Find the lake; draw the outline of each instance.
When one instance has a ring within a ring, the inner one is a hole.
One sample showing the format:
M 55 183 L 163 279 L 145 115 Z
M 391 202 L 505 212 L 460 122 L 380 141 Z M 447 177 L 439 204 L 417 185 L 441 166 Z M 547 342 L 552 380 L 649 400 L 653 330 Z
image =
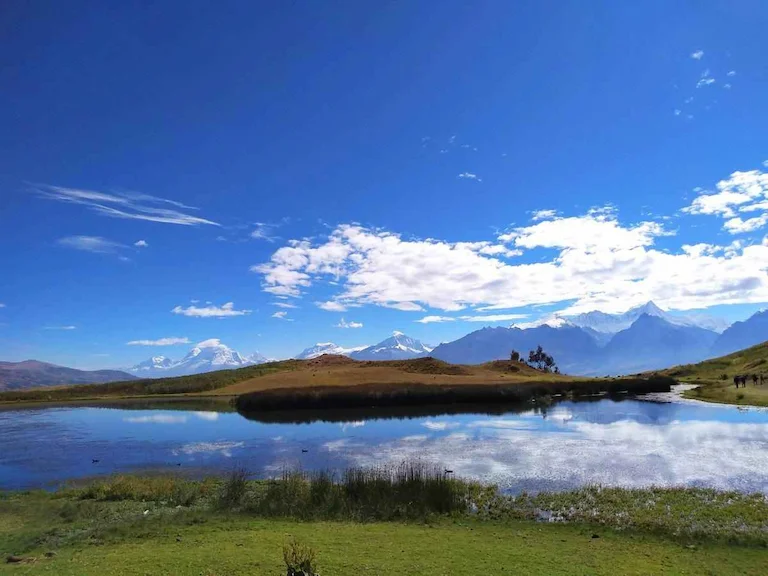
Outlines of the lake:
M 0 489 L 52 488 L 64 481 L 118 472 L 174 471 L 195 476 L 225 472 L 241 465 L 259 477 L 276 476 L 285 468 L 327 469 L 395 463 L 414 458 L 454 470 L 458 476 L 493 483 L 508 491 L 562 490 L 595 483 L 631 487 L 654 485 L 687 485 L 768 493 L 768 410 L 683 401 L 673 393 L 619 401 L 605 398 L 580 402 L 565 401 L 543 408 L 512 407 L 453 414 L 403 412 L 396 418 L 379 418 L 380 411 L 326 415 L 337 422 L 300 422 L 302 415 L 269 416 L 269 421 L 259 421 L 260 416 L 201 409 L 183 409 L 182 403 L 156 408 L 150 406 L 78 407 L 0 410 Z

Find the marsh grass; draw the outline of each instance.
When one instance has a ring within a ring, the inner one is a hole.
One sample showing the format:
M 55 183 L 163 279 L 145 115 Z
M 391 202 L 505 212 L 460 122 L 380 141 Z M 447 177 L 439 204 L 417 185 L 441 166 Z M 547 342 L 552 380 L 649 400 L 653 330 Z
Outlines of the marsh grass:
M 405 462 L 397 466 L 368 468 L 349 468 L 338 476 L 326 471 L 311 473 L 299 471 L 285 471 L 280 478 L 267 483 L 267 487 L 251 504 L 249 510 L 260 515 L 290 517 L 300 519 L 330 520 L 339 519 L 362 521 L 409 520 L 426 519 L 435 515 L 461 514 L 467 512 L 472 484 L 451 478 L 441 469 L 418 462 Z

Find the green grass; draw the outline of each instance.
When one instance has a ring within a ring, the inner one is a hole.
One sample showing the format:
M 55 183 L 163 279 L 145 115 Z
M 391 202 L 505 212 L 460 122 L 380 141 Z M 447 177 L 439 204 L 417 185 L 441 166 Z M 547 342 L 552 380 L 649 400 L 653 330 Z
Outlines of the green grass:
M 0 564 L 0 574 L 217 574 L 285 574 L 282 551 L 293 541 L 316 550 L 320 574 L 345 575 L 372 574 L 615 574 L 618 566 L 623 574 L 763 574 L 768 560 L 768 503 L 764 496 L 695 489 L 662 489 L 632 490 L 591 488 L 565 493 L 505 496 L 490 487 L 454 480 L 416 463 L 390 469 L 350 470 L 342 475 L 287 473 L 275 481 L 247 481 L 242 473 L 199 481 L 167 476 L 117 476 L 54 492 L 0 493 L 0 559 L 13 553 L 25 561 L 16 565 Z M 544 517 L 558 522 L 535 522 Z
M 736 388 L 732 380 L 735 375 L 768 375 L 768 342 L 728 355 L 694 364 L 677 366 L 656 373 L 674 378 L 680 382 L 699 385 L 698 388 L 684 393 L 686 397 L 713 402 L 746 405 L 768 406 L 768 384 L 754 387 L 751 378 L 746 387 Z

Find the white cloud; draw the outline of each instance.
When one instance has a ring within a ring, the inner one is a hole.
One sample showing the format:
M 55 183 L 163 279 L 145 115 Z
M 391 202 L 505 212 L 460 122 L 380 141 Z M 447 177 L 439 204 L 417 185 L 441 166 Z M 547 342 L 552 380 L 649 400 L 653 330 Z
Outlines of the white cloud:
M 101 237 L 91 236 L 79 235 L 75 236 L 64 237 L 57 240 L 58 244 L 65 247 L 78 250 L 96 253 L 115 253 L 127 246 Z
M 347 311 L 347 307 L 342 304 L 338 302 L 330 301 L 325 302 L 317 302 L 316 305 L 320 308 L 327 311 L 336 312 L 342 312 Z
M 139 247 L 144 248 L 149 247 L 149 244 L 144 240 L 140 240 L 134 243 L 135 248 L 136 247 Z
M 175 201 L 145 194 L 127 193 L 110 193 L 45 185 L 39 185 L 33 190 L 45 198 L 86 206 L 93 211 L 106 216 L 125 219 L 132 219 L 181 225 L 199 225 L 203 224 L 219 226 L 218 223 L 167 207 L 169 205 L 182 209 L 197 210 L 197 208 Z
M 204 307 L 200 307 L 193 305 L 187 307 L 177 306 L 171 310 L 172 313 L 191 317 L 219 317 L 217 318 L 240 316 L 250 314 L 252 310 L 235 310 L 233 302 L 228 302 L 220 307 L 212 304 Z
M 731 89 L 732 87 L 733 86 L 729 83 L 725 83 L 727 84 L 724 84 L 723 88 L 726 89 Z
M 729 77 L 732 77 L 736 75 L 736 71 L 734 70 L 732 70 L 727 73 L 728 78 Z
M 704 51 L 702 50 L 697 50 L 692 53 L 691 53 L 690 57 L 696 60 L 701 60 L 704 55 Z
M 482 182 L 482 179 L 477 175 L 473 173 L 465 172 L 461 173 L 457 176 L 460 179 L 465 179 L 474 180 L 478 182 Z
M 710 69 L 706 69 L 701 75 L 700 79 L 697 83 L 696 88 L 699 88 L 713 84 L 715 81 L 715 79 L 711 77 Z
M 363 323 L 351 321 L 352 322 L 347 322 L 342 316 L 341 320 L 333 327 L 340 328 L 363 328 Z
M 42 329 L 47 330 L 57 330 L 68 331 L 75 330 L 77 327 L 73 325 L 64 325 L 62 326 L 46 326 Z
M 220 416 L 219 412 L 201 411 L 193 412 L 194 416 L 201 420 L 214 422 L 218 420 Z
M 683 212 L 691 214 L 716 215 L 727 219 L 722 227 L 731 234 L 750 232 L 763 227 L 768 223 L 768 173 L 757 170 L 733 172 L 728 178 L 717 183 L 717 192 L 702 191 L 689 206 L 682 209 Z M 738 216 L 739 212 L 754 212 L 763 211 L 762 215 L 744 220 Z
M 271 302 L 271 305 L 282 308 L 287 309 L 294 309 L 299 308 L 295 305 L 287 302 Z
M 271 243 L 275 242 L 279 237 L 273 233 L 277 225 L 260 222 L 255 223 L 255 228 L 250 235 L 252 239 L 264 240 Z
M 189 344 L 190 340 L 185 337 L 167 337 L 154 340 L 145 339 L 141 340 L 134 340 L 127 342 L 127 345 L 134 346 L 167 346 L 183 344 Z
M 434 239 L 407 238 L 389 231 L 352 224 L 339 225 L 324 239 L 293 241 L 275 251 L 269 262 L 252 268 L 262 274 L 264 291 L 289 293 L 297 297 L 318 286 L 333 291 L 326 307 L 354 307 L 370 305 L 408 310 L 429 309 L 442 312 L 453 312 L 468 308 L 492 310 L 518 309 L 530 305 L 562 305 L 561 314 L 572 314 L 599 309 L 613 313 L 652 300 L 667 309 L 683 310 L 703 308 L 717 304 L 768 302 L 768 245 L 745 245 L 694 253 L 665 241 L 663 247 L 656 247 L 658 240 L 674 233 L 655 221 L 620 222 L 616 211 L 608 206 L 579 216 L 559 217 L 510 230 L 492 242 L 450 242 Z M 736 173 L 719 187 L 719 193 L 748 194 L 743 204 L 740 196 L 705 200 L 701 194 L 687 210 L 692 213 L 710 213 L 736 218 L 742 205 L 757 209 L 763 199 L 757 173 Z M 483 246 L 503 245 L 512 250 L 537 251 L 543 247 L 554 252 L 550 255 L 511 261 L 480 253 Z M 512 317 L 503 312 L 496 316 L 466 315 L 478 322 L 506 321 Z
M 678 116 L 683 112 L 679 109 L 675 109 L 674 111 L 674 115 L 677 116 Z
M 439 323 L 446 322 L 455 321 L 455 318 L 451 317 L 435 315 L 429 315 L 415 321 L 416 322 L 424 324 L 431 323 Z
M 496 315 L 487 315 L 465 316 L 458 317 L 462 320 L 469 322 L 487 322 L 491 323 L 498 322 L 503 322 L 522 319 L 527 317 L 527 314 L 498 314 Z
M 0 308 L 5 308 L 6 306 L 6 304 L 2 303 L 0 303 Z
M 286 311 L 278 311 L 274 313 L 273 313 L 271 317 L 274 318 L 289 321 L 293 321 L 293 319 L 288 317 Z
M 548 220 L 556 217 L 558 213 L 557 210 L 551 209 L 544 209 L 533 212 L 531 220 L 535 221 L 544 220 Z

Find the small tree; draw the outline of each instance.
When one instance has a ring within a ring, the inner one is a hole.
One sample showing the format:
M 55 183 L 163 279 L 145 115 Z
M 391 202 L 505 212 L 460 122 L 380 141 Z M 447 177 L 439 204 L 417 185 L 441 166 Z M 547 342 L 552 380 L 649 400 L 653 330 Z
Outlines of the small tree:
M 555 361 L 553 357 L 545 352 L 540 344 L 535 351 L 533 350 L 529 351 L 528 364 L 537 369 L 547 372 L 551 372 L 557 369 Z
M 521 358 L 519 352 L 515 350 L 512 350 L 510 356 L 510 360 L 513 362 L 519 362 Z

